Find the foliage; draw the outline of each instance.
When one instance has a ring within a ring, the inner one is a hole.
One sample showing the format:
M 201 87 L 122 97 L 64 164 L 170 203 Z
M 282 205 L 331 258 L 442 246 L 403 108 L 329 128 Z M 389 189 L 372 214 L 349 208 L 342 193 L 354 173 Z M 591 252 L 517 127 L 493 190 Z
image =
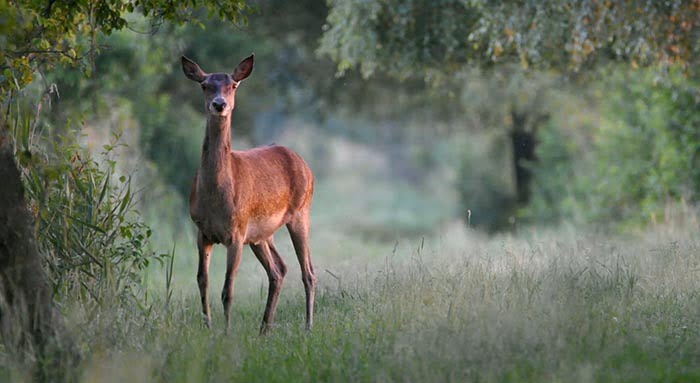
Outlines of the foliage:
M 641 223 L 665 219 L 665 209 L 669 203 L 696 203 L 700 197 L 700 117 L 697 85 L 677 73 L 671 74 L 668 81 L 659 82 L 653 73 L 646 71 L 627 73 L 616 71 L 606 77 L 607 81 L 597 86 L 597 92 L 604 95 L 601 106 L 602 118 L 584 137 L 569 133 L 566 126 L 550 126 L 539 135 L 542 143 L 537 152 L 541 163 L 534 164 L 538 199 L 526 210 L 527 214 L 540 220 L 550 214 L 584 223 L 589 222 L 601 223 L 616 222 Z
M 34 72 L 51 68 L 60 63 L 81 65 L 90 75 L 95 56 L 99 48 L 96 42 L 98 36 L 120 30 L 129 26 L 126 14 L 137 12 L 150 20 L 154 27 L 166 20 L 177 23 L 198 22 L 195 11 L 201 7 L 208 9 L 209 15 L 232 21 L 245 20 L 245 15 L 249 10 L 244 0 L 194 0 L 186 2 L 178 2 L 158 0 L 140 0 L 54 1 L 32 0 L 28 1 L 0 0 L 0 14 L 4 15 L 0 28 L 3 37 L 0 41 L 0 67 L 3 71 L 0 80 L 0 101 L 6 101 L 12 93 L 24 88 L 32 80 Z
M 621 59 L 637 65 L 681 66 L 689 72 L 696 74 L 700 57 L 700 47 L 695 43 L 700 29 L 700 0 L 644 1 L 629 0 L 619 1 L 590 0 L 562 1 L 526 1 L 448 0 L 435 1 L 419 0 L 392 0 L 380 2 L 332 0 L 320 51 L 336 61 L 340 72 L 358 66 L 367 77 L 380 68 L 400 77 L 439 78 L 474 65 L 489 66 L 501 62 L 515 62 L 527 67 L 535 66 L 577 70 L 607 59 Z
M 389 70 L 402 78 L 415 74 L 417 68 L 427 75 L 438 72 L 454 63 L 465 63 L 481 49 L 464 38 L 474 28 L 479 19 L 478 12 L 479 7 L 474 2 L 454 1 L 443 1 L 435 2 L 419 0 L 390 2 L 344 1 L 329 1 L 330 10 L 321 44 L 320 52 L 331 56 L 338 64 L 338 68 L 341 73 L 357 65 L 365 77 L 372 75 L 378 67 Z
M 79 146 L 76 132 L 50 140 L 37 134 L 35 120 L 25 115 L 24 119 L 15 121 L 13 134 L 17 153 L 23 173 L 30 208 L 35 214 L 37 236 L 42 250 L 43 262 L 55 295 L 61 297 L 78 296 L 90 302 L 102 303 L 116 297 L 126 303 L 141 302 L 140 287 L 143 269 L 153 260 L 161 258 L 145 249 L 152 231 L 141 220 L 135 206 L 136 200 L 130 176 L 117 174 L 115 157 L 120 145 L 119 136 L 114 136 L 110 144 L 103 146 L 102 159 L 98 161 L 87 151 Z

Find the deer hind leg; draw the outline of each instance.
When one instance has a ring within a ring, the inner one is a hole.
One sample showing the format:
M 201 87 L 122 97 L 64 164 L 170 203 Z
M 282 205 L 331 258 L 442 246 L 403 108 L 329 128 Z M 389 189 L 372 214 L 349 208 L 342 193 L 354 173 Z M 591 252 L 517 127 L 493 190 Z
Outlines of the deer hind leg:
M 286 274 L 286 267 L 276 251 L 272 238 L 266 241 L 258 244 L 251 244 L 250 246 L 255 255 L 262 265 L 267 273 L 269 281 L 269 286 L 267 302 L 260 329 L 261 334 L 266 333 L 269 328 L 273 323 L 279 296 L 282 288 L 283 280 Z
M 221 296 L 224 310 L 225 322 L 225 327 L 228 332 L 230 320 L 230 311 L 234 293 L 234 282 L 241 261 L 243 249 L 243 241 L 241 240 L 234 239 L 231 244 L 227 248 L 227 261 L 225 281 Z
M 309 212 L 307 211 L 298 216 L 287 224 L 287 226 L 301 268 L 302 278 L 306 295 L 306 325 L 307 329 L 311 329 L 313 322 L 313 316 L 315 296 L 316 280 L 311 259 L 309 245 L 309 231 L 310 221 Z
M 200 231 L 198 234 L 197 241 L 199 259 L 197 277 L 200 294 L 202 308 L 202 312 L 206 327 L 211 328 L 211 319 L 209 297 L 209 270 L 210 258 L 212 250 L 212 243 L 204 239 L 203 235 Z
M 267 243 L 270 248 L 271 252 L 272 258 L 276 264 L 278 269 L 284 277 L 287 273 L 287 267 L 276 248 L 274 242 L 274 238 L 272 237 L 271 236 Z

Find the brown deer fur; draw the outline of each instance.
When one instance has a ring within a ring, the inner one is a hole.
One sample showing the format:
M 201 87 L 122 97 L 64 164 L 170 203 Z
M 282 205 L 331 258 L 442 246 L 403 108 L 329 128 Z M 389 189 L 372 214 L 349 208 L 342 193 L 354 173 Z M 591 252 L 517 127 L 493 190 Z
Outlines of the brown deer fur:
M 265 332 L 272 323 L 283 280 L 287 269 L 274 244 L 273 235 L 283 225 L 287 225 L 301 269 L 306 295 L 306 326 L 312 327 L 315 289 L 315 278 L 308 244 L 311 205 L 314 185 L 313 173 L 303 159 L 295 152 L 283 146 L 272 146 L 243 151 L 231 151 L 231 118 L 237 86 L 252 72 L 254 59 L 252 55 L 240 63 L 233 74 L 220 73 L 206 74 L 197 64 L 183 56 L 182 61 L 183 70 L 188 78 L 202 84 L 208 116 L 200 166 L 195 176 L 190 195 L 190 214 L 198 229 L 199 264 L 197 277 L 206 325 L 211 326 L 210 306 L 208 296 L 208 274 L 212 245 L 219 243 L 227 247 L 226 277 L 221 297 L 223 303 L 226 325 L 228 329 L 234 282 L 240 261 L 244 244 L 248 244 L 268 274 L 269 282 L 268 298 L 260 332 Z

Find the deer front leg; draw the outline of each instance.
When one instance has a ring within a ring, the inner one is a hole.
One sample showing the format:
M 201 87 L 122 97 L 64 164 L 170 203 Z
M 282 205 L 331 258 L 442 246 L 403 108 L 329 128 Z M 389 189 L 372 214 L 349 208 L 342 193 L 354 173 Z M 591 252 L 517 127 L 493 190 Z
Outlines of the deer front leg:
M 210 257 L 212 249 L 212 243 L 205 240 L 201 232 L 198 233 L 197 241 L 199 260 L 198 267 L 197 280 L 199 288 L 202 308 L 202 312 L 206 327 L 211 329 L 211 320 L 209 298 L 209 280 L 208 276 L 209 272 Z
M 241 261 L 243 249 L 243 239 L 234 239 L 231 244 L 227 248 L 227 263 L 225 281 L 221 296 L 224 310 L 225 322 L 225 327 L 228 331 L 230 320 L 230 310 L 234 292 L 234 280 L 237 274 L 239 266 Z

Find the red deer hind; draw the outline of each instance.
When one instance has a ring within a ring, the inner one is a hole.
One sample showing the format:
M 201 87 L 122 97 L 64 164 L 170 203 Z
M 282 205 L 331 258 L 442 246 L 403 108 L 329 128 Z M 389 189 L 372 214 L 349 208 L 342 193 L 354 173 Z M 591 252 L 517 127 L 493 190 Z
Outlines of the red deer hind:
M 264 333 L 273 322 L 277 303 L 287 268 L 274 244 L 273 235 L 282 225 L 286 225 L 299 261 L 306 295 L 306 327 L 312 327 L 316 279 L 310 257 L 309 242 L 310 211 L 314 185 L 314 176 L 307 164 L 297 153 L 283 146 L 271 146 L 242 151 L 231 151 L 231 113 L 234 108 L 235 95 L 239 84 L 251 74 L 254 63 L 254 54 L 242 61 L 232 73 L 206 73 L 194 62 L 183 56 L 181 62 L 186 77 L 200 84 L 204 94 L 208 115 L 200 165 L 195 176 L 190 196 L 190 214 L 198 229 L 197 241 L 199 257 L 197 278 L 203 313 L 207 327 L 211 327 L 208 281 L 210 258 L 213 244 L 221 243 L 227 247 L 226 276 L 221 296 L 227 330 L 230 322 L 230 311 L 234 290 L 234 280 L 240 263 L 244 245 L 249 244 L 253 252 L 266 271 L 269 279 L 268 297 L 260 331 Z

